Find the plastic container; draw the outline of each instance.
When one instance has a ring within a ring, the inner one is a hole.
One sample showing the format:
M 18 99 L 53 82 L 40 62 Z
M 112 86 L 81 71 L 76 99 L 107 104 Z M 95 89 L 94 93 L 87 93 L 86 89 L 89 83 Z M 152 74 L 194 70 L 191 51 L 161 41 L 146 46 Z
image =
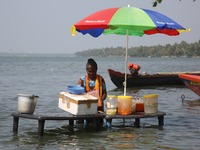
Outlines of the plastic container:
M 144 112 L 144 103 L 136 103 L 135 110 L 137 112 Z
M 109 115 L 115 115 L 117 113 L 118 103 L 117 97 L 114 95 L 108 95 L 107 98 L 107 109 L 106 114 Z
M 144 112 L 144 105 L 143 100 L 138 97 L 134 97 L 136 98 L 133 98 L 132 103 L 132 110 L 133 114 L 135 112 Z
M 78 95 L 82 94 L 82 93 L 84 90 L 84 88 L 80 86 L 76 86 L 70 85 L 72 86 L 67 86 L 68 91 L 69 93 Z
M 108 95 L 107 98 L 107 108 L 113 108 L 111 109 L 116 108 L 118 107 L 118 101 L 116 96 L 114 95 Z
M 82 95 L 77 95 L 71 94 L 67 92 L 61 92 L 59 95 L 59 101 L 58 106 L 59 108 L 68 112 L 74 115 L 85 115 L 96 114 L 97 112 L 98 102 L 98 98 L 95 97 L 86 93 L 80 94 Z
M 94 91 L 87 92 L 87 94 L 91 95 L 99 99 L 99 91 L 98 90 L 94 90 Z
M 158 109 L 158 95 L 154 94 L 155 95 L 143 95 L 144 107 L 144 112 L 147 113 L 157 113 Z
M 37 100 L 39 98 L 38 96 L 34 96 L 32 93 L 32 95 L 24 94 L 18 94 L 18 112 L 26 114 L 33 114 L 34 112 Z
M 136 100 L 134 98 L 132 101 L 132 113 L 136 112 L 135 111 L 136 105 Z
M 130 96 L 118 96 L 118 114 L 124 115 L 128 115 L 132 113 L 132 97 Z

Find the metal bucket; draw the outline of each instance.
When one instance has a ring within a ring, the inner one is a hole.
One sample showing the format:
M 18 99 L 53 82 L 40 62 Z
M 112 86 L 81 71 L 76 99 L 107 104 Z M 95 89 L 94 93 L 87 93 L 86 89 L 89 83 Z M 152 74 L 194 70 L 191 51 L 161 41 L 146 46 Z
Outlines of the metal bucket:
M 36 96 L 32 94 L 33 95 L 23 94 L 18 94 L 18 112 L 28 114 L 33 114 L 34 112 L 37 100 L 39 97 L 40 96 Z

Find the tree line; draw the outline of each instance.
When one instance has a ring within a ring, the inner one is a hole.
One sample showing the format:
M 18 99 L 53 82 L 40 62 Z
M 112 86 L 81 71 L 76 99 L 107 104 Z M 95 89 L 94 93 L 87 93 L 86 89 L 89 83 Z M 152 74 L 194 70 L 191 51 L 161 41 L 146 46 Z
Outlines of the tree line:
M 174 45 L 167 44 L 164 46 L 161 45 L 147 46 L 134 47 L 128 48 L 128 56 L 131 57 L 161 57 L 166 56 L 173 57 L 171 56 L 182 57 L 196 57 L 200 56 L 200 40 L 197 42 L 189 44 L 184 41 L 183 41 L 179 44 L 175 43 Z M 76 52 L 75 55 L 78 57 L 121 57 L 125 55 L 125 52 L 126 48 L 124 47 L 117 47 L 115 48 L 111 47 L 106 47 L 108 48 L 94 49 L 84 50 L 80 52 Z

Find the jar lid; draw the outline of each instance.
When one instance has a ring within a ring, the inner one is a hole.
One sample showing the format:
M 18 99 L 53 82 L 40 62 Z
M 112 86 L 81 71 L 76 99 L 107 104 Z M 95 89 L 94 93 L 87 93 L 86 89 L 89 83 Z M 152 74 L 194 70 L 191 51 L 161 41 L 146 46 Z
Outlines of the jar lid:
M 132 96 L 118 96 L 118 98 L 123 99 L 132 99 Z
M 108 95 L 108 97 L 116 97 L 116 95 Z
M 143 95 L 143 98 L 152 97 L 158 97 L 158 95 L 156 94 L 152 94 L 154 95 Z

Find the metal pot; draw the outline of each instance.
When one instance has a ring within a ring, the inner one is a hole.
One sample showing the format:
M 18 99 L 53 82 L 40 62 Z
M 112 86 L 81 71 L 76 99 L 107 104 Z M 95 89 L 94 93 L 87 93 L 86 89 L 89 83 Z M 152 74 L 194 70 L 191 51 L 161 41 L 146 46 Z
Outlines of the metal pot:
M 18 112 L 23 113 L 29 114 L 33 114 L 34 112 L 37 100 L 39 97 L 40 96 L 34 96 L 34 94 L 30 95 L 26 94 L 18 94 Z

